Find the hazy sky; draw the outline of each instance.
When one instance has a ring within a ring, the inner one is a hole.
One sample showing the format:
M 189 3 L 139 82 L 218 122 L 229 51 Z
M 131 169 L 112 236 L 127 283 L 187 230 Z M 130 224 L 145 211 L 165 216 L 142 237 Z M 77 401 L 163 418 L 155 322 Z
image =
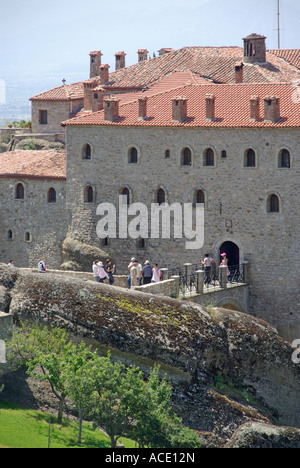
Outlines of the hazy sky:
M 11 70 L 18 70 L 19 77 L 44 77 L 58 72 L 63 73 L 68 83 L 74 81 L 75 73 L 78 79 L 85 79 L 89 72 L 89 51 L 94 50 L 101 50 L 103 54 L 102 63 L 108 63 L 113 71 L 115 62 L 114 53 L 124 50 L 126 54 L 126 66 L 137 62 L 137 49 L 146 47 L 151 55 L 163 47 L 171 47 L 176 49 L 186 46 L 242 46 L 242 38 L 254 32 L 267 36 L 267 48 L 277 48 L 277 0 L 153 0 L 146 2 L 135 0 L 115 0 L 111 2 L 100 0 L 25 0 L 0 0 L 0 79 Z M 281 12 L 281 48 L 300 48 L 300 0 L 280 0 Z

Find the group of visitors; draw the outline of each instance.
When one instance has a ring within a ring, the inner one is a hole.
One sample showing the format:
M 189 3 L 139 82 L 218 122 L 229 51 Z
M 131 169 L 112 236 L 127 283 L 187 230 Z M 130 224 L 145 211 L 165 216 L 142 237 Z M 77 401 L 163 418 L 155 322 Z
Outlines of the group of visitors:
M 97 282 L 104 283 L 105 279 L 108 279 L 109 284 L 112 285 L 114 284 L 114 275 L 116 271 L 116 268 L 114 264 L 112 267 L 111 263 L 112 263 L 111 259 L 107 259 L 105 265 L 102 264 L 104 263 L 96 259 L 93 263 L 92 269 L 94 277 Z
M 205 285 L 209 285 L 216 272 L 216 262 L 208 253 L 204 255 L 206 256 L 202 262 L 204 266 L 204 273 L 205 271 L 204 279 L 204 283 Z M 228 266 L 228 261 L 226 253 L 225 252 L 221 254 L 220 255 L 222 259 L 220 263 L 220 266 L 226 266 L 227 268 L 227 277 L 228 275 L 229 277 L 230 273 Z
M 161 281 L 162 277 L 162 274 L 159 268 L 157 263 L 153 263 L 153 266 L 150 265 L 150 261 L 146 260 L 143 267 L 138 260 L 133 257 L 130 262 L 128 266 L 129 275 L 128 276 L 128 288 L 154 283 Z

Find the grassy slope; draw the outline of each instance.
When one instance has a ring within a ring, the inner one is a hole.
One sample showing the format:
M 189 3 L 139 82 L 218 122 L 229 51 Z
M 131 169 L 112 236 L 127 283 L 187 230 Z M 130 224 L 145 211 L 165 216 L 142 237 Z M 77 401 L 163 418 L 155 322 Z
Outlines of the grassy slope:
M 62 426 L 56 424 L 56 418 L 46 414 L 32 410 L 26 410 L 15 406 L 8 403 L 0 402 L 0 447 L 19 448 L 48 448 L 48 442 L 49 420 L 51 421 L 50 428 L 50 448 L 110 448 L 110 443 L 109 439 L 104 433 L 97 429 L 93 429 L 91 424 L 85 423 L 83 427 L 82 438 L 82 444 L 77 444 L 78 428 L 78 424 L 73 421 L 65 420 Z M 126 448 L 133 447 L 135 442 L 123 439 L 119 441 L 124 444 Z

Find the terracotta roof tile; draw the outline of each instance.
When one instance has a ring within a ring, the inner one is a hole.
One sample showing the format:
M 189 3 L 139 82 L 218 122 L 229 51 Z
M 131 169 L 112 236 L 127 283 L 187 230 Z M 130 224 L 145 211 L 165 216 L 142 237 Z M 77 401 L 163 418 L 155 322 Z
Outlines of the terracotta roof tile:
M 64 151 L 51 150 L 41 151 L 34 151 L 17 150 L 0 154 L 0 178 L 11 178 L 55 180 L 66 180 L 66 159 Z
M 269 50 L 269 52 L 284 60 L 290 64 L 300 69 L 300 49 L 275 49 L 273 50 Z
M 44 101 L 66 101 L 84 99 L 84 86 L 83 82 L 79 82 L 73 84 L 60 86 L 31 97 L 31 101 L 43 100 Z
M 147 103 L 147 119 L 138 121 L 138 97 L 142 93 L 135 93 L 135 98 L 129 102 L 120 102 L 119 119 L 112 123 L 104 121 L 104 111 L 92 113 L 64 122 L 63 125 L 91 125 L 167 127 L 171 126 L 196 127 L 300 127 L 300 112 L 299 95 L 296 88 L 289 84 L 257 84 L 197 85 L 193 84 L 151 95 L 151 87 Z M 266 123 L 263 118 L 264 106 L 264 98 L 272 94 L 280 99 L 280 111 L 281 119 L 275 123 Z M 188 118 L 182 123 L 172 122 L 172 99 L 179 95 L 187 96 L 187 112 Z M 216 119 L 212 122 L 206 120 L 205 107 L 205 97 L 208 93 L 215 96 L 215 105 Z M 260 97 L 260 119 L 256 122 L 250 121 L 250 98 L 253 94 Z

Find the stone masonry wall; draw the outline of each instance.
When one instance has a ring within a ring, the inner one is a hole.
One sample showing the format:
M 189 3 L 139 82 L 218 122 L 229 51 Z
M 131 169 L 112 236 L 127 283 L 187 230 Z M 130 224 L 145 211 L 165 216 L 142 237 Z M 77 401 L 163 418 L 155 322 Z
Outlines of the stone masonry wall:
M 48 268 L 58 268 L 62 262 L 61 245 L 66 236 L 67 224 L 70 220 L 65 208 L 65 201 L 66 191 L 65 182 L 59 181 L 48 181 L 23 179 L 19 180 L 0 178 L 0 234 L 1 238 L 0 251 L 0 261 L 7 264 L 12 258 L 19 267 L 36 266 L 41 257 L 45 255 Z M 22 182 L 25 188 L 25 200 L 15 200 L 15 187 L 18 182 Z M 47 196 L 50 187 L 56 189 L 56 203 L 48 203 Z M 12 231 L 12 238 L 7 234 Z M 27 232 L 29 236 L 29 241 L 26 237 Z
M 296 227 L 300 225 L 297 197 L 300 170 L 299 151 L 300 134 L 298 129 L 279 129 L 272 127 L 262 129 L 178 128 L 126 128 L 112 125 L 100 127 L 71 127 L 67 128 L 68 142 L 67 177 L 67 207 L 73 213 L 68 235 L 96 245 L 102 245 L 96 233 L 96 226 L 101 217 L 95 215 L 97 206 L 103 202 L 109 202 L 117 206 L 120 189 L 127 187 L 130 193 L 130 203 L 139 202 L 144 203 L 150 208 L 158 188 L 165 189 L 167 203 L 192 203 L 196 189 L 204 190 L 205 198 L 205 240 L 203 249 L 185 250 L 185 239 L 145 239 L 145 248 L 139 248 L 137 240 L 128 239 L 109 239 L 109 249 L 116 259 L 116 263 L 125 270 L 131 256 L 135 255 L 142 261 L 148 259 L 152 262 L 156 261 L 162 266 L 171 268 L 187 262 L 198 263 L 207 251 L 219 262 L 220 248 L 225 241 L 232 241 L 238 246 L 240 261 L 250 260 L 251 267 L 250 311 L 279 327 L 292 324 L 294 332 L 300 334 L 300 300 L 298 279 L 300 271 L 299 252 L 299 231 Z M 291 168 L 278 168 L 278 154 L 284 147 L 291 153 Z M 268 195 L 276 193 L 280 201 L 280 213 L 269 213 L 267 209 Z M 253 169 L 244 167 L 244 154 L 251 147 L 256 153 L 256 165 Z M 203 154 L 206 148 L 213 148 L 216 162 L 213 167 L 203 166 Z M 180 166 L 181 151 L 186 147 L 190 148 L 192 153 L 192 166 Z M 83 192 L 86 185 L 93 187 L 94 193 L 93 203 L 85 203 Z M 134 146 L 138 151 L 138 164 L 128 164 L 128 150 Z M 92 146 L 92 159 L 82 160 L 82 146 L 87 143 Z M 164 158 L 167 148 L 170 152 L 170 158 Z M 220 157 L 224 150 L 228 153 L 226 158 Z

